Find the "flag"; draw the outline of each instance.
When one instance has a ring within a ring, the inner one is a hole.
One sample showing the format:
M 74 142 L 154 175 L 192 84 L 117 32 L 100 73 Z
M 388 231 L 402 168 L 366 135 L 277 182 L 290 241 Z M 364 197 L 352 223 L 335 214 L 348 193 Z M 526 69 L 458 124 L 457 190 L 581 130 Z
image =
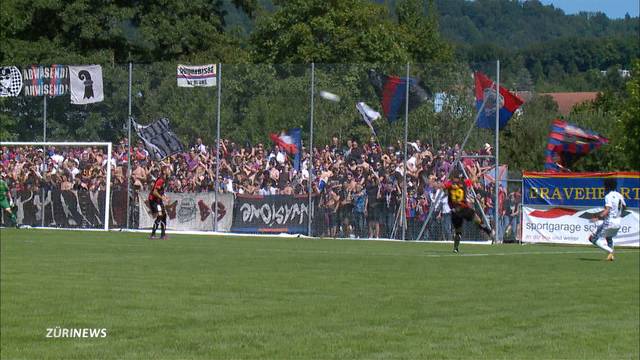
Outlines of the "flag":
M 69 66 L 70 81 L 71 103 L 74 104 L 86 104 L 100 102 L 104 100 L 102 70 L 100 65 L 87 65 L 83 66 Z
M 18 96 L 21 90 L 23 85 L 22 76 L 20 71 L 17 67 L 13 66 L 8 66 L 6 67 L 0 67 L 0 97 L 14 97 Z
M 270 138 L 275 144 L 281 147 L 288 153 L 294 155 L 294 167 L 296 170 L 300 170 L 301 151 L 302 147 L 301 138 L 301 128 L 292 128 L 288 132 L 282 131 L 279 135 L 271 132 Z
M 397 118 L 400 112 L 404 109 L 406 94 L 407 78 L 401 78 L 397 76 L 389 76 L 379 74 L 373 70 L 369 70 L 369 78 L 380 100 L 384 114 L 390 122 L 394 122 Z M 413 78 L 409 78 L 409 110 L 411 111 L 420 105 L 429 98 L 429 94 L 420 84 L 420 80 Z
M 365 103 L 363 102 L 357 102 L 356 107 L 362 117 L 363 121 L 368 125 L 371 130 L 373 135 L 376 136 L 376 134 L 372 122 L 380 118 L 381 114 L 374 110 Z
M 485 103 L 484 108 L 478 117 L 477 126 L 481 128 L 495 129 L 496 105 L 495 83 L 481 72 L 474 73 L 475 81 L 475 88 L 476 108 L 479 112 L 484 101 Z M 524 101 L 500 85 L 500 94 L 498 106 L 499 116 L 499 129 L 503 129 L 516 110 L 522 105 Z
M 184 152 L 184 148 L 175 134 L 171 129 L 169 125 L 169 119 L 165 118 L 162 118 L 148 125 L 141 125 L 133 121 L 135 129 L 138 135 L 143 141 L 151 159 L 158 161 L 174 154 Z
M 179 64 L 177 67 L 177 87 L 209 87 L 216 86 L 216 77 L 217 73 L 215 64 L 211 64 L 195 66 L 190 66 Z
M 501 165 L 497 168 L 499 169 L 498 174 L 498 180 L 501 186 L 505 189 L 507 188 L 508 169 L 508 165 Z M 495 166 L 493 166 L 484 173 L 483 178 L 485 186 L 487 186 L 490 184 L 494 184 L 495 182 L 496 173 Z
M 552 124 L 548 139 L 548 143 L 545 152 L 545 170 L 550 171 L 568 171 L 577 160 L 602 146 L 603 144 L 607 144 L 609 140 L 595 132 L 578 127 L 562 120 L 556 119 Z

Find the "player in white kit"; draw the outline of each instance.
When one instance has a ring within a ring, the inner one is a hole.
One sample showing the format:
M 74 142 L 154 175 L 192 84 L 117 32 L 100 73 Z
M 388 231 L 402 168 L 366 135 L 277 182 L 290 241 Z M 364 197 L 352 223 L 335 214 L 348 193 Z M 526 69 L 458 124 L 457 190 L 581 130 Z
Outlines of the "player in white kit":
M 589 241 L 598 247 L 608 252 L 607 261 L 614 261 L 614 248 L 613 237 L 616 236 L 621 225 L 621 215 L 626 206 L 623 196 L 616 190 L 617 186 L 617 182 L 615 178 L 608 178 L 604 180 L 605 193 L 605 208 L 591 220 L 596 221 L 602 220 L 602 223 L 597 227 L 596 232 L 589 237 Z

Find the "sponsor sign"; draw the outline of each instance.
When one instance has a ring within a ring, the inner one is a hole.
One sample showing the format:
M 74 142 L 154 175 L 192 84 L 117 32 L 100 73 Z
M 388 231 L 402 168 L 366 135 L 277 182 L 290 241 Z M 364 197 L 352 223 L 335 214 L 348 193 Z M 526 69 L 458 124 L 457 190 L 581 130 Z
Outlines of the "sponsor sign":
M 204 192 L 202 193 L 165 193 L 170 202 L 164 204 L 167 212 L 167 228 L 172 230 L 195 231 L 214 231 L 215 195 L 213 192 Z M 231 227 L 233 212 L 232 214 L 234 201 L 233 194 L 225 193 L 218 193 L 217 199 L 218 217 L 218 231 L 229 232 Z M 152 228 L 155 218 L 150 212 L 148 201 L 148 192 L 142 192 L 138 194 L 139 198 L 139 228 L 143 229 Z
M 523 223 L 522 236 L 523 242 L 548 243 L 582 244 L 589 245 L 588 237 L 595 232 L 597 227 L 602 221 L 592 222 L 592 218 L 603 209 L 602 207 L 585 209 L 539 206 L 537 208 L 524 206 L 523 211 Z M 639 214 L 638 209 L 629 209 L 622 213 L 621 226 L 614 240 L 615 245 L 640 247 Z
M 623 196 L 628 207 L 636 208 L 640 207 L 640 172 L 585 173 L 556 173 L 534 172 L 524 172 L 523 177 L 524 192 L 523 197 L 523 205 L 569 206 L 602 207 L 604 203 L 605 192 L 604 183 L 604 178 L 616 178 L 618 185 L 618 190 Z
M 618 186 L 617 191 L 622 194 L 627 205 L 627 209 L 621 213 L 621 226 L 617 234 L 614 238 L 614 244 L 619 245 L 639 247 L 640 243 L 639 207 L 640 199 L 640 172 L 594 173 L 548 173 L 526 172 L 523 175 L 523 211 L 522 238 L 524 242 L 562 243 L 571 244 L 590 244 L 588 238 L 596 229 L 600 222 L 592 221 L 596 214 L 603 210 L 605 193 L 604 186 L 604 179 L 613 177 L 617 179 Z
M 246 233 L 307 233 L 310 213 L 313 215 L 308 206 L 308 196 L 302 196 L 278 195 L 264 196 L 237 195 L 234 206 L 234 210 L 233 223 L 231 228 L 231 232 Z M 316 200 L 312 198 L 312 208 L 315 207 Z
M 179 64 L 177 67 L 177 87 L 209 87 L 216 86 L 216 75 L 217 73 L 215 64 L 210 64 L 198 66 L 188 66 Z

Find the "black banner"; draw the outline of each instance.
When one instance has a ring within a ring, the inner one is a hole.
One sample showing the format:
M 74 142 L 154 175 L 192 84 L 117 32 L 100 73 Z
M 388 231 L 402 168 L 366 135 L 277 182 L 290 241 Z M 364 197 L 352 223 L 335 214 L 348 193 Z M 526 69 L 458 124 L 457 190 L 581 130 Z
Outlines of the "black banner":
M 44 203 L 44 226 L 66 228 L 104 228 L 105 191 L 91 192 L 87 190 L 64 190 L 52 190 L 45 192 L 21 191 L 16 194 L 15 207 L 18 223 L 22 225 L 34 226 L 42 226 L 42 207 Z M 111 204 L 110 227 L 122 227 L 126 225 L 126 190 L 111 192 Z M 4 224 L 8 223 L 4 218 Z
M 64 95 L 69 92 L 69 71 L 66 65 L 54 65 L 48 66 L 34 65 L 22 68 L 23 78 L 23 92 L 25 96 L 42 96 L 47 95 L 52 97 Z
M 234 205 L 233 220 L 231 231 L 239 233 L 307 233 L 309 217 L 308 197 L 304 196 L 275 195 L 267 196 L 259 196 L 237 195 Z M 312 208 L 315 207 L 316 200 L 312 198 Z

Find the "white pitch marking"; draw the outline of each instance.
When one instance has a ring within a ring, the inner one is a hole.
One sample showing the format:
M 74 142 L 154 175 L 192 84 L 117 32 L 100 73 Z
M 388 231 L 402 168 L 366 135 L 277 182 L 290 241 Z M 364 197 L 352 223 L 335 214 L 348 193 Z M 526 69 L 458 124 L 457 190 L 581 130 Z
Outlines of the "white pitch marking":
M 283 249 L 273 249 L 257 248 L 253 250 L 268 252 L 301 253 L 340 255 L 352 255 L 375 256 L 387 256 L 402 257 L 406 256 L 413 257 L 471 257 L 494 256 L 528 255 L 551 255 L 574 254 L 598 254 L 602 252 L 596 249 L 592 250 L 571 251 L 527 252 L 499 253 L 474 253 L 442 254 L 397 254 L 350 252 L 341 252 L 321 250 L 305 250 Z M 627 251 L 621 250 L 616 252 L 617 254 L 624 253 L 637 252 L 632 250 Z

